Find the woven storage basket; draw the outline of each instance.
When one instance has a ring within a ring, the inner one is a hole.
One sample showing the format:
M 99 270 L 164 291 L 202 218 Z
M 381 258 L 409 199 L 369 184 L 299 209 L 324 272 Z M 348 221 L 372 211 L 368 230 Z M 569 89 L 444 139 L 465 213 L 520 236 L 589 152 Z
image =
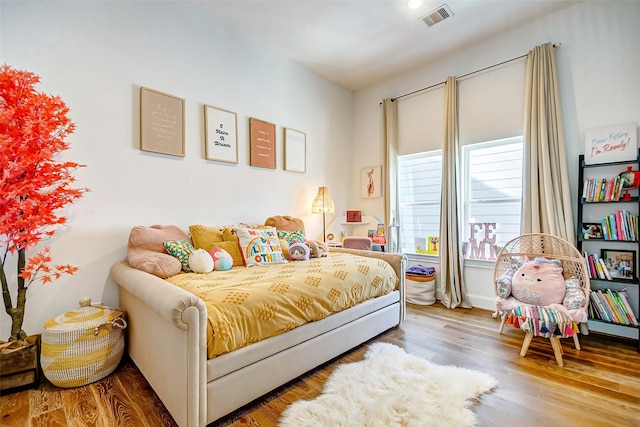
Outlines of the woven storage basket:
M 41 364 L 44 375 L 54 385 L 65 388 L 81 386 L 101 379 L 113 372 L 119 363 L 124 351 L 124 329 L 127 325 L 124 316 L 124 312 L 120 310 L 101 306 L 92 306 L 90 298 L 83 298 L 80 302 L 80 309 L 73 311 L 69 311 L 46 322 L 42 335 Z
M 430 305 L 436 302 L 436 290 L 435 273 L 428 276 L 412 275 L 407 273 L 405 276 L 406 280 L 405 284 L 406 298 L 407 302 L 418 305 Z

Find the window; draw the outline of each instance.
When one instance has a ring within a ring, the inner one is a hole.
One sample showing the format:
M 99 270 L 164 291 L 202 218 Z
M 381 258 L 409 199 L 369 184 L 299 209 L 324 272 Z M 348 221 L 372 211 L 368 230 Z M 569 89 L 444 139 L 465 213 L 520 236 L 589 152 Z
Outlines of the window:
M 520 215 L 522 180 L 522 153 L 523 147 L 522 136 L 494 141 L 467 145 L 462 148 L 462 166 L 460 219 L 463 241 L 469 242 L 468 257 L 478 259 L 492 259 L 493 244 L 501 246 L 520 234 Z M 426 152 L 398 157 L 399 187 L 399 218 L 401 226 L 401 243 L 403 253 L 427 253 L 429 237 L 439 237 L 442 163 L 442 154 L 441 150 Z
M 494 141 L 467 145 L 462 148 L 464 179 L 464 199 L 463 204 L 464 210 L 463 235 L 465 241 L 469 242 L 468 257 L 478 259 L 495 259 L 496 250 L 493 245 L 502 246 L 520 233 L 522 178 L 522 167 L 523 141 L 521 136 Z
M 402 156 L 398 157 L 399 215 L 401 236 L 402 252 L 407 253 L 426 253 L 428 237 L 439 236 L 442 163 L 442 150 L 437 150 L 423 153 Z

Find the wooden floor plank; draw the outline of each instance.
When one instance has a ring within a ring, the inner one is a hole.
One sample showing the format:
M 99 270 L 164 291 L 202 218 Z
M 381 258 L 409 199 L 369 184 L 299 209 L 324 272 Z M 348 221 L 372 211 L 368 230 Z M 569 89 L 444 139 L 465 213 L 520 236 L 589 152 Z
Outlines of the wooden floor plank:
M 534 338 L 526 357 L 519 356 L 523 333 L 507 324 L 502 334 L 498 334 L 499 320 L 492 318 L 490 311 L 475 308 L 450 310 L 437 303 L 430 306 L 417 306 L 409 304 L 407 320 L 401 325 L 346 353 L 211 424 L 210 427 L 263 427 L 276 426 L 283 411 L 294 401 L 318 397 L 327 379 L 337 366 L 362 360 L 369 345 L 374 342 L 389 342 L 433 363 L 460 366 L 485 372 L 495 377 L 500 383 L 495 390 L 480 397 L 472 406 L 481 427 L 560 425 L 588 427 L 638 426 L 640 417 L 640 355 L 635 341 L 595 334 L 581 337 L 582 351 L 575 350 L 572 340 L 562 340 L 564 367 L 558 367 L 549 340 Z M 8 426 L 62 425 L 79 426 L 120 426 L 124 427 L 177 425 L 134 364 L 127 357 L 112 375 L 98 382 L 74 389 L 60 389 L 43 380 L 37 390 L 28 390 L 0 397 L 0 424 Z

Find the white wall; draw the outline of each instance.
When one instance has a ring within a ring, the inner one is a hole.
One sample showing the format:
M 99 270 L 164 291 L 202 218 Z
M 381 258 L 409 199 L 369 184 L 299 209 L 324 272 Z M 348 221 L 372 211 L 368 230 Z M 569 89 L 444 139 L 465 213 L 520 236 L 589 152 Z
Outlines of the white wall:
M 88 165 L 76 173 L 77 185 L 89 187 L 92 191 L 66 211 L 70 223 L 48 242 L 55 263 L 78 265 L 80 272 L 44 286 L 37 282 L 29 289 L 24 329 L 29 333 L 38 333 L 46 320 L 76 306 L 83 295 L 112 306 L 118 305 L 117 286 L 108 278 L 109 266 L 125 257 L 128 231 L 137 224 L 176 224 L 186 229 L 191 224 L 223 225 L 240 221 L 261 222 L 270 215 L 287 214 L 303 218 L 310 237 L 321 236 L 321 216 L 310 214 L 310 206 L 319 186 L 328 185 L 338 212 L 347 209 L 351 154 L 343 149 L 351 144 L 352 93 L 249 41 L 212 20 L 191 10 L 190 2 L 96 2 L 50 1 L 42 2 L 0 2 L 0 62 L 41 75 L 40 91 L 60 95 L 71 109 L 70 115 L 78 129 L 69 139 L 71 149 L 62 157 Z M 186 157 L 182 158 L 139 151 L 139 89 L 141 85 L 186 99 Z M 231 165 L 204 160 L 203 103 L 238 112 L 239 165 Z M 277 170 L 257 168 L 248 166 L 248 116 L 276 123 L 277 129 Z M 307 174 L 285 172 L 282 168 L 282 129 L 285 125 L 307 133 Z M 0 314 L 0 338 L 9 337 L 9 316 Z
M 370 164 L 380 164 L 382 158 L 372 141 L 381 141 L 381 127 L 371 125 L 380 122 L 381 113 L 379 103 L 385 97 L 394 97 L 442 82 L 450 75 L 462 75 L 525 54 L 536 46 L 548 42 L 562 42 L 556 53 L 561 92 L 562 111 L 564 118 L 570 173 L 574 178 L 571 183 L 572 200 L 577 200 L 577 157 L 583 150 L 583 137 L 585 129 L 624 122 L 640 122 L 640 83 L 637 72 L 640 68 L 638 45 L 640 38 L 640 2 L 624 1 L 586 1 L 520 27 L 508 33 L 476 45 L 441 60 L 356 93 L 354 111 L 354 154 L 354 171 Z M 465 272 L 466 284 L 473 305 L 493 309 L 492 263 L 468 262 Z M 383 211 L 382 200 L 368 200 L 369 206 L 361 206 L 368 214 L 380 216 Z M 500 110 L 499 99 L 489 97 L 483 100 L 486 110 Z M 357 185 L 354 180 L 351 197 L 357 198 Z M 434 259 L 421 260 L 426 266 L 438 262 Z M 442 113 L 425 111 L 425 116 Z

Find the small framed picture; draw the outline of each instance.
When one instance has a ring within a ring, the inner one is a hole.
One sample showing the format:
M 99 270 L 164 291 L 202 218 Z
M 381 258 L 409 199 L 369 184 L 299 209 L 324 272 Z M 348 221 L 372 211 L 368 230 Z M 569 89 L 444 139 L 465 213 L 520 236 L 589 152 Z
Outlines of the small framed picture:
M 603 239 L 604 235 L 603 232 L 602 225 L 598 223 L 582 223 L 582 234 L 584 240 L 593 239 Z
M 346 213 L 346 221 L 349 222 L 362 222 L 362 211 L 358 210 L 347 210 Z
M 636 252 L 632 250 L 602 249 L 601 252 L 601 257 L 604 261 L 606 267 L 612 279 L 617 280 L 631 280 L 635 279 L 636 274 L 635 270 Z
M 370 199 L 382 197 L 382 178 L 381 174 L 382 170 L 382 166 L 378 165 L 379 166 L 373 166 L 362 168 L 360 174 L 360 179 L 361 191 L 360 189 L 361 198 Z

